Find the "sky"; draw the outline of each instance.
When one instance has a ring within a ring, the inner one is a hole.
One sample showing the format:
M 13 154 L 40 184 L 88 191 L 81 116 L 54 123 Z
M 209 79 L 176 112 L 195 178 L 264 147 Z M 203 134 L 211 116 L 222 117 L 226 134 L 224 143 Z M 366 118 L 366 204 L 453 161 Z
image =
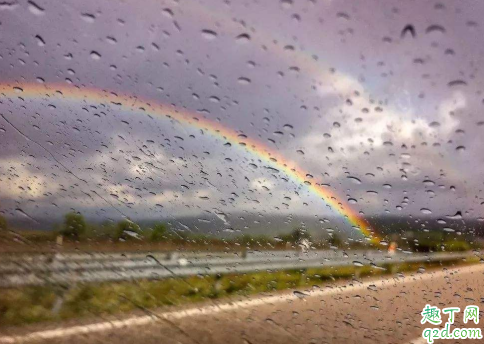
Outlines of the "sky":
M 33 227 L 45 218 L 58 219 L 72 209 L 100 221 L 125 217 L 136 219 L 176 218 L 182 216 L 257 214 L 342 218 L 303 183 L 293 179 L 250 152 L 208 131 L 164 117 L 149 115 L 149 104 L 156 104 L 213 122 L 259 143 L 306 173 L 307 179 L 323 185 L 363 219 L 384 214 L 418 218 L 451 216 L 460 211 L 464 218 L 481 218 L 484 205 L 481 172 L 484 165 L 481 136 L 484 131 L 482 45 L 484 4 L 453 1 L 368 1 L 358 4 L 348 1 L 153 1 L 81 1 L 8 1 L 0 4 L 0 81 L 3 90 L 14 90 L 0 94 L 0 213 L 9 219 L 30 219 Z M 58 94 L 61 89 L 96 90 L 104 94 L 129 95 L 130 108 L 93 99 L 73 100 Z M 27 95 L 32 85 L 43 90 L 37 98 Z

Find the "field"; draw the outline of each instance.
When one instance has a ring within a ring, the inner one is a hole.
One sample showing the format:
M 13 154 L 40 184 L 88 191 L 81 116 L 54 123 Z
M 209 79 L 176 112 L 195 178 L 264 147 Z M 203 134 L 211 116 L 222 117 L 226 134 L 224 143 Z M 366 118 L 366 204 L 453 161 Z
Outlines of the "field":
M 400 273 L 443 267 L 438 264 L 406 264 L 387 265 L 382 269 L 369 266 L 359 267 L 355 266 L 270 272 L 259 272 L 235 275 L 207 276 L 195 276 L 157 280 L 144 280 L 129 282 L 80 284 L 67 287 L 61 287 L 56 285 L 5 289 L 0 293 L 0 326 L 15 326 L 41 322 L 51 322 L 77 318 L 100 316 L 130 312 L 136 310 L 148 311 L 162 307 L 182 305 L 227 297 L 240 297 L 263 292 L 272 292 L 280 290 L 319 286 L 335 280 Z M 477 263 L 473 260 L 465 263 Z M 445 265 L 457 264 L 449 262 Z

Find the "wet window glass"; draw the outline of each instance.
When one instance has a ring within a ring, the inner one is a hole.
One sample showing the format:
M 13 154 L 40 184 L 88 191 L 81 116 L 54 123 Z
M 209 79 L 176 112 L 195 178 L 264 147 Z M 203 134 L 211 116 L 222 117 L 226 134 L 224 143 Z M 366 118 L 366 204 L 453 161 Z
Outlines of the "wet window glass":
M 484 269 L 480 263 L 484 221 L 482 136 L 484 132 L 483 4 L 454 1 L 438 2 L 295 0 L 268 1 L 106 0 L 97 1 L 9 0 L 0 3 L 0 343 L 32 342 L 113 343 L 157 342 L 178 343 L 429 343 L 444 338 L 449 341 L 483 338 L 478 323 Z

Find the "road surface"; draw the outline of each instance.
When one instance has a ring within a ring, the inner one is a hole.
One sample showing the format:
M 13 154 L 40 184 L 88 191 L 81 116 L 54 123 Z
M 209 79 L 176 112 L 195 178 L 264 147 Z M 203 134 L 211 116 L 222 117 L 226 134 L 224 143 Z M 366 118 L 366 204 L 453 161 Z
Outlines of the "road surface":
M 481 297 L 484 303 L 484 265 L 478 265 L 406 274 L 378 279 L 366 279 L 359 281 L 336 282 L 299 293 L 292 292 L 258 296 L 229 303 L 225 302 L 211 303 L 195 308 L 157 312 L 152 315 L 141 314 L 109 321 L 105 319 L 87 324 L 67 324 L 61 327 L 57 324 L 27 329 L 17 332 L 13 329 L 1 331 L 0 343 L 31 342 L 58 343 L 119 343 L 123 344 L 134 343 L 181 343 L 185 344 L 204 343 L 359 343 L 423 343 L 419 338 L 425 326 L 420 324 L 422 308 L 428 303 L 440 307 L 458 306 L 463 310 L 469 304 L 481 305 Z M 461 313 L 456 316 L 456 326 L 463 327 Z M 456 341 L 446 340 L 439 342 L 452 343 Z M 475 326 L 482 328 L 484 321 Z

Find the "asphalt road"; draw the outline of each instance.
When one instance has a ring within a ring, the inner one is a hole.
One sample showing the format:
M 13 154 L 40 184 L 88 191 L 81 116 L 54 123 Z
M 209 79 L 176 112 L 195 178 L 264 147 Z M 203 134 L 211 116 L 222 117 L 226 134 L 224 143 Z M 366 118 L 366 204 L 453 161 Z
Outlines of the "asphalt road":
M 19 341 L 43 342 L 48 343 L 176 343 L 326 343 L 423 343 L 419 338 L 425 326 L 420 324 L 422 308 L 427 304 L 443 307 L 457 306 L 463 310 L 469 304 L 481 305 L 481 297 L 484 303 L 484 264 L 450 269 L 438 269 L 431 272 L 409 273 L 404 276 L 394 276 L 381 279 L 339 282 L 303 291 L 304 295 L 292 292 L 288 293 L 259 296 L 231 303 L 206 304 L 202 307 L 159 313 L 155 316 L 141 315 L 109 322 L 74 326 L 70 324 L 60 328 L 37 328 L 38 332 L 29 335 L 25 333 L 0 337 L 0 343 L 9 343 Z M 462 312 L 456 315 L 456 326 L 463 327 Z M 484 320 L 475 327 L 483 328 Z M 453 343 L 458 341 L 446 340 L 440 342 Z M 461 339 L 461 344 L 470 341 Z

